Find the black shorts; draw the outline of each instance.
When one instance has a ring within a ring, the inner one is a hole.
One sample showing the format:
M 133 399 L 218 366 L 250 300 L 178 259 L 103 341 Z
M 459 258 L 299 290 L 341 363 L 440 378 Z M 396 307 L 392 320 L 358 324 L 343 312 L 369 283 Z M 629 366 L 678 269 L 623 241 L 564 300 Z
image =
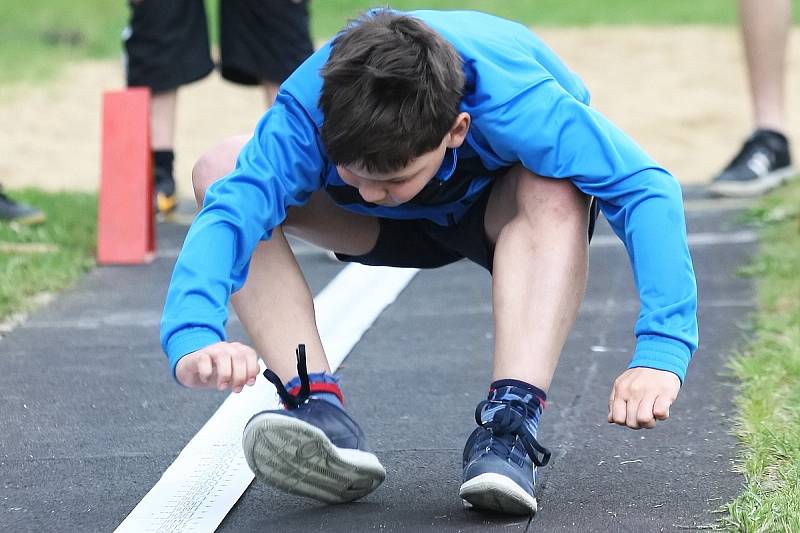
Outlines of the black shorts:
M 281 83 L 314 51 L 309 30 L 308 0 L 220 0 L 220 69 L 223 77 L 238 84 L 255 85 L 265 81 Z M 210 54 L 207 21 L 203 0 L 143 0 L 137 4 L 131 3 L 131 19 L 124 35 L 127 86 L 147 86 L 155 93 L 170 90 L 205 77 L 215 68 Z
M 493 181 L 480 195 L 466 213 L 455 225 L 441 226 L 426 219 L 402 220 L 379 217 L 380 232 L 375 248 L 366 254 L 358 256 L 352 256 L 336 253 L 337 258 L 345 262 L 355 262 L 367 265 L 413 268 L 437 268 L 466 258 L 492 272 L 494 246 L 486 234 L 484 222 L 484 218 L 492 187 L 497 181 Z M 590 204 L 588 236 L 591 241 L 599 209 L 596 199 L 592 198 Z

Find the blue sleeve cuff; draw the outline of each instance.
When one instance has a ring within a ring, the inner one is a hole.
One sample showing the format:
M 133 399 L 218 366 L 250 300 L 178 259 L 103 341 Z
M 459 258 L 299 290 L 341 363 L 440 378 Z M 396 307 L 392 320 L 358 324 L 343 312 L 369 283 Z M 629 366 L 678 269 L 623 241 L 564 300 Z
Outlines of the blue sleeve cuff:
M 682 342 L 669 338 L 651 335 L 643 335 L 638 338 L 636 349 L 628 368 L 643 367 L 672 372 L 677 375 L 679 379 L 683 383 L 688 365 L 691 358 L 691 353 L 688 347 Z
M 180 330 L 174 333 L 166 343 L 165 350 L 169 361 L 170 369 L 173 378 L 177 381 L 175 374 L 177 364 L 182 357 L 188 354 L 210 345 L 224 340 L 212 329 L 204 327 L 188 327 Z

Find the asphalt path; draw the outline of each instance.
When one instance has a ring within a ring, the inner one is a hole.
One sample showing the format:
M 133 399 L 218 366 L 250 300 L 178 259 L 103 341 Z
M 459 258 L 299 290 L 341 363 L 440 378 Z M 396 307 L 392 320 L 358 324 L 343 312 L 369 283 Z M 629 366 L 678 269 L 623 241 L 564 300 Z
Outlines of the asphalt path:
M 597 245 L 591 246 L 589 287 L 577 321 L 563 353 L 540 428 L 539 441 L 553 450 L 552 464 L 540 471 L 540 511 L 532 521 L 465 511 L 458 497 L 462 445 L 474 426 L 473 411 L 489 385 L 492 330 L 489 275 L 467 262 L 420 273 L 356 345 L 339 370 L 349 412 L 361 423 L 389 475 L 379 490 L 353 505 L 327 506 L 253 483 L 220 526 L 219 531 L 582 531 L 678 531 L 707 527 L 716 521 L 718 508 L 737 494 L 743 479 L 731 470 L 738 450 L 731 432 L 735 386 L 723 364 L 746 337 L 745 323 L 754 306 L 751 281 L 736 274 L 756 250 L 754 241 L 707 243 L 691 247 L 699 285 L 701 342 L 670 420 L 649 431 L 632 431 L 606 423 L 606 405 L 612 381 L 625 367 L 633 347 L 632 327 L 639 309 L 624 248 L 610 242 L 607 223 L 599 223 Z M 185 227 L 159 225 L 159 258 L 144 267 L 100 267 L 29 318 L 0 341 L 0 531 L 112 531 L 138 503 L 222 401 L 224 393 L 187 391 L 172 382 L 158 344 L 158 321 L 176 250 L 182 242 Z M 687 216 L 690 233 L 733 235 L 744 230 L 738 223 L 739 210 L 690 194 Z M 299 261 L 316 295 L 343 266 L 305 247 Z M 231 338 L 247 340 L 235 319 L 230 326 Z

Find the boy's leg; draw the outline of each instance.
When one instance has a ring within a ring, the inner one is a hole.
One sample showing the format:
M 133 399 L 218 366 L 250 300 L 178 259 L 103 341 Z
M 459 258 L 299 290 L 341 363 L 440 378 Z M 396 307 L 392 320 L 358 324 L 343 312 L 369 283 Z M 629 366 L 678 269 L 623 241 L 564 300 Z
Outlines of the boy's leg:
M 276 228 L 271 239 L 259 244 L 252 257 L 247 280 L 242 289 L 233 295 L 232 302 L 237 314 L 267 365 L 285 381 L 296 375 L 294 352 L 298 344 L 306 344 L 309 372 L 330 372 L 316 325 L 311 292 L 284 235 L 284 230 L 316 245 L 339 252 L 355 255 L 366 253 L 374 246 L 378 235 L 378 220 L 348 212 L 334 205 L 321 190 L 304 207 L 290 208 L 287 219 L 282 228 Z M 198 161 L 193 170 L 193 181 L 197 203 L 201 206 L 206 190 L 212 183 L 232 170 L 239 152 L 249 138 L 242 136 L 225 140 L 213 148 Z
M 568 181 L 541 178 L 520 167 L 515 167 L 495 184 L 487 205 L 484 222 L 487 236 L 494 245 L 493 278 L 493 303 L 495 319 L 495 347 L 492 383 L 488 400 L 479 404 L 475 416 L 480 425 L 468 439 L 463 456 L 464 478 L 459 494 L 466 502 L 478 508 L 517 514 L 534 514 L 538 508 L 535 493 L 535 467 L 548 463 L 550 453 L 535 440 L 538 422 L 561 350 L 577 313 L 586 283 L 588 250 L 589 200 Z
M 149 87 L 152 93 L 151 110 L 151 149 L 154 167 L 155 203 L 159 214 L 167 215 L 173 212 L 177 206 L 176 184 L 173 173 L 174 152 L 173 147 L 177 90 L 181 86 L 204 77 L 215 68 L 209 50 L 207 25 L 204 4 L 201 0 L 174 0 L 162 2 L 148 0 L 130 2 L 130 22 L 123 35 L 126 58 L 126 71 L 127 85 Z
M 316 193 L 304 207 L 290 209 L 284 227 L 275 228 L 270 240 L 259 244 L 252 257 L 246 284 L 231 298 L 237 313 L 271 372 L 264 373 L 278 390 L 286 408 L 261 412 L 253 416 L 244 429 L 243 446 L 246 460 L 258 479 L 286 491 L 332 503 L 351 501 L 372 492 L 385 479 L 385 471 L 376 456 L 370 452 L 363 431 L 342 409 L 341 396 L 336 379 L 332 376 L 316 327 L 312 295 L 283 232 L 285 228 L 317 244 L 335 250 L 356 255 L 366 253 L 374 246 L 378 235 L 377 220 L 350 214 L 336 207 L 323 193 Z M 207 187 L 233 169 L 237 155 L 248 137 L 239 137 L 223 142 L 205 155 L 194 168 L 193 179 L 197 201 L 201 206 Z M 300 343 L 307 349 L 298 348 L 296 368 L 293 353 Z
M 519 379 L 547 391 L 562 349 L 576 316 L 585 290 L 588 266 L 588 241 L 589 199 L 567 180 L 558 180 L 539 177 L 520 167 L 516 167 L 499 180 L 490 198 L 485 217 L 487 235 L 495 245 L 493 272 L 493 306 L 495 321 L 495 337 L 493 379 Z

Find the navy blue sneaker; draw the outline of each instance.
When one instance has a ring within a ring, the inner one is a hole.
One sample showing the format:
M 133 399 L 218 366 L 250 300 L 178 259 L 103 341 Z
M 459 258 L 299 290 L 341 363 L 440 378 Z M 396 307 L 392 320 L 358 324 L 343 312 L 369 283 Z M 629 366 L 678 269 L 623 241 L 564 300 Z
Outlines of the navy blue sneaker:
M 489 400 L 479 403 L 475 415 L 479 427 L 468 437 L 463 456 L 463 482 L 458 493 L 466 505 L 481 510 L 520 515 L 533 515 L 537 510 L 535 491 L 536 468 L 548 464 L 551 453 L 537 442 L 535 437 L 536 425 L 541 409 L 536 399 L 526 401 L 522 399 L 498 400 L 498 391 L 493 390 Z
M 259 480 L 291 493 L 309 497 L 328 503 L 344 503 L 363 497 L 377 488 L 385 480 L 386 471 L 375 455 L 369 451 L 365 435 L 356 422 L 343 410 L 325 400 L 311 397 L 304 352 L 298 349 L 298 373 L 302 385 L 297 395 L 292 395 L 286 390 L 279 377 L 267 369 L 264 374 L 276 387 L 286 409 L 263 411 L 253 416 L 246 425 L 243 436 L 243 449 L 249 466 Z

